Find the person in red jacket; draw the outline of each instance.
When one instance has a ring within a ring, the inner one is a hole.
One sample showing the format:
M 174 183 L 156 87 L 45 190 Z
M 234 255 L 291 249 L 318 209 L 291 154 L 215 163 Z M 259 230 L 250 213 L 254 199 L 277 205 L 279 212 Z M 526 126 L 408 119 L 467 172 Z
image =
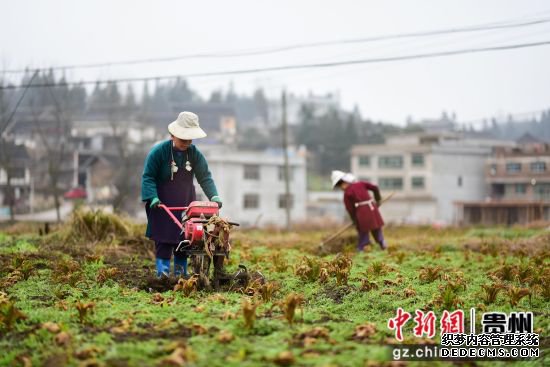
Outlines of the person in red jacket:
M 378 209 L 381 199 L 380 191 L 377 185 L 371 183 L 366 181 L 358 181 L 352 174 L 339 171 L 333 171 L 331 176 L 333 187 L 337 187 L 344 191 L 344 204 L 358 232 L 358 242 L 357 247 L 358 251 L 362 251 L 365 247 L 370 244 L 370 232 L 382 250 L 387 248 L 384 238 L 382 229 L 384 222 Z M 368 191 L 373 191 L 373 199 Z

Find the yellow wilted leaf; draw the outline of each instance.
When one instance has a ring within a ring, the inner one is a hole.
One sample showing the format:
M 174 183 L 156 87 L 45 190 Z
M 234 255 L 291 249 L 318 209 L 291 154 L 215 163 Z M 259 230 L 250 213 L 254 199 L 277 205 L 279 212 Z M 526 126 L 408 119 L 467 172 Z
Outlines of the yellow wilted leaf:
M 221 343 L 225 343 L 223 344 L 229 343 L 234 340 L 234 336 L 231 332 L 226 330 L 222 330 L 218 335 L 217 340 Z
M 158 304 L 162 303 L 165 299 L 160 293 L 155 293 L 152 297 L 152 303 L 154 304 Z
M 215 293 L 207 298 L 208 301 L 219 302 L 223 304 L 225 304 L 228 302 L 227 298 L 223 295 L 219 293 Z
M 64 300 L 62 300 L 56 303 L 56 307 L 64 311 L 67 311 L 68 309 L 68 303 Z
M 61 346 L 65 346 L 69 344 L 71 339 L 71 335 L 66 332 L 60 332 L 60 333 L 56 335 L 55 339 L 54 339 L 56 343 L 57 344 Z
M 203 326 L 199 324 L 194 324 L 193 323 L 192 328 L 196 335 L 202 335 L 207 333 L 208 332 L 206 328 Z
M 74 353 L 74 355 L 77 359 L 84 360 L 97 357 L 101 352 L 102 354 L 102 349 L 99 348 L 95 346 L 90 347 L 79 350 L 78 351 Z
M 184 348 L 178 347 L 169 356 L 165 358 L 160 362 L 161 366 L 184 366 L 186 362 L 186 351 Z
M 295 361 L 294 355 L 289 351 L 284 351 L 280 353 L 279 353 L 275 359 L 274 358 L 274 363 L 275 363 L 280 366 L 288 366 L 292 365 Z
M 245 299 L 242 304 L 242 309 L 243 317 L 245 322 L 245 326 L 248 330 L 249 329 L 253 328 L 256 317 L 256 309 L 259 305 L 256 303 L 250 303 L 248 299 Z
M 294 293 L 290 293 L 285 299 L 285 300 L 279 303 L 279 307 L 284 311 L 285 318 L 290 325 L 292 325 L 294 321 L 295 312 L 297 308 L 302 307 L 305 301 L 303 295 L 298 294 Z M 302 311 L 303 313 L 303 308 Z
M 172 350 L 171 354 L 160 362 L 160 366 L 184 366 L 188 362 L 192 362 L 196 357 L 191 348 L 187 346 L 182 342 L 176 342 L 172 343 L 167 347 L 171 347 L 167 350 Z
M 153 327 L 157 330 L 161 330 L 169 327 L 177 320 L 173 317 L 171 317 L 164 320 L 158 324 Z
M 122 334 L 128 332 L 130 328 L 133 321 L 133 319 L 132 318 L 128 318 L 121 321 L 120 325 L 113 327 L 109 330 L 113 333 L 118 334 Z
M 353 337 L 355 339 L 359 339 L 361 340 L 366 339 L 372 336 L 376 333 L 376 325 L 372 323 L 368 323 L 356 326 L 355 331 Z
M 205 307 L 203 306 L 196 306 L 194 309 L 194 311 L 200 313 L 204 311 L 205 309 Z
M 58 324 L 51 322 L 46 322 L 42 324 L 42 328 L 48 331 L 48 332 L 55 333 L 53 334 L 60 332 L 61 329 L 60 328 Z
M 228 320 L 237 318 L 235 313 L 228 310 L 227 310 L 221 317 L 223 321 L 227 321 Z
M 19 361 L 21 366 L 26 367 L 32 367 L 32 360 L 27 356 L 18 356 L 16 359 L 16 361 Z

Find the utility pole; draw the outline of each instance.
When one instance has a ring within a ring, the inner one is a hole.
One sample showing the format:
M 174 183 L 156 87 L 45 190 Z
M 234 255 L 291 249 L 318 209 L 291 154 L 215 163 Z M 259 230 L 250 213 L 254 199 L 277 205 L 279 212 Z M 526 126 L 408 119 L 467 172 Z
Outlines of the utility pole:
M 288 152 L 287 113 L 287 109 L 286 92 L 287 91 L 283 90 L 282 95 L 282 128 L 283 142 L 284 164 L 285 195 L 286 226 L 286 230 L 290 230 L 291 226 L 291 205 L 290 182 L 290 173 Z

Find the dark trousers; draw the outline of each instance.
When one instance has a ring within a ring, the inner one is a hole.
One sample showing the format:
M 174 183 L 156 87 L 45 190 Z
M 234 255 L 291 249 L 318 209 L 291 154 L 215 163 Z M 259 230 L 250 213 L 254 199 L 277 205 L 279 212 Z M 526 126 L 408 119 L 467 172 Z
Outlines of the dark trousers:
M 156 258 L 167 260 L 170 260 L 173 254 L 176 259 L 185 259 L 186 257 L 187 256 L 182 256 L 177 254 L 174 252 L 178 244 L 176 243 L 171 243 L 161 242 L 155 241 L 155 254 Z
M 358 250 L 361 251 L 363 250 L 365 246 L 370 245 L 370 237 L 369 232 L 359 232 L 359 235 L 357 247 Z M 379 229 L 375 229 L 370 232 L 377 243 L 381 246 L 384 244 L 384 238 L 382 228 L 377 228 Z

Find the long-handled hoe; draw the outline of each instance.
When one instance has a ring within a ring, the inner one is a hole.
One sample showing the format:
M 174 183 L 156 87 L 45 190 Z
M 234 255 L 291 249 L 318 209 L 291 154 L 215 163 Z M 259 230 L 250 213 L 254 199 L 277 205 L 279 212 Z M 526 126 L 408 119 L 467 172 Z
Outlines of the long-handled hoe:
M 321 242 L 318 247 L 318 250 L 323 250 L 324 246 L 340 236 L 341 235 L 347 230 L 351 228 L 354 224 L 355 223 L 349 223 L 344 226 L 340 228 L 337 232 L 330 236 L 326 239 Z M 392 198 L 396 192 L 392 192 L 387 196 L 380 201 L 378 205 L 379 206 L 380 206 L 385 202 Z

